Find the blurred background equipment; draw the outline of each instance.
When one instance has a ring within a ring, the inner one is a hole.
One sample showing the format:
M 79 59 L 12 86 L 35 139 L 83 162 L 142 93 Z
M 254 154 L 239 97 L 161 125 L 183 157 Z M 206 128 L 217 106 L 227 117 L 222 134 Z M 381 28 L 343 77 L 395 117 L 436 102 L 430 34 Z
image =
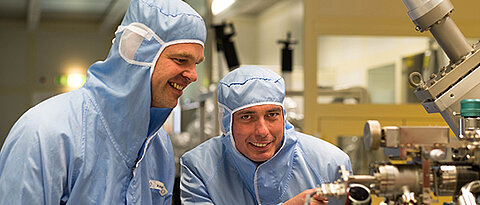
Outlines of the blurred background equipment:
M 213 25 L 213 27 L 215 31 L 215 41 L 217 46 L 217 50 L 219 53 L 223 53 L 225 59 L 227 63 L 228 67 L 230 71 L 240 66 L 240 65 L 235 47 L 232 37 L 235 35 L 235 29 L 233 23 L 228 23 L 223 22 L 222 24 Z M 226 28 L 229 28 L 229 33 L 226 33 Z
M 296 40 L 291 38 L 291 32 L 287 32 L 287 38 L 284 40 L 279 40 L 276 42 L 283 45 L 283 46 L 281 50 L 281 68 L 282 72 L 292 72 L 293 66 L 293 49 L 290 45 L 298 44 Z
M 293 60 L 293 49 L 291 45 L 290 47 L 291 43 L 293 45 L 297 43 L 297 41 L 296 40 L 291 38 L 291 32 L 287 32 L 287 38 L 284 40 L 278 40 L 277 43 L 282 44 L 284 45 L 281 49 L 281 67 L 282 75 L 285 81 L 286 86 L 286 90 L 289 91 L 291 90 L 292 82 Z

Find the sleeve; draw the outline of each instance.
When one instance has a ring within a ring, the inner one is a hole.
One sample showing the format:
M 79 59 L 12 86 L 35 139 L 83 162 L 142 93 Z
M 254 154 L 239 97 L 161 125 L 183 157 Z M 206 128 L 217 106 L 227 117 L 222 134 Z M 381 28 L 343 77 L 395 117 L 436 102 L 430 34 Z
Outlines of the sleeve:
M 352 176 L 353 174 L 353 172 L 350 158 L 347 156 L 347 159 L 344 165 L 345 165 L 346 169 L 351 173 Z
M 181 175 L 180 188 L 181 192 L 180 195 L 182 204 L 188 205 L 191 204 L 214 204 L 211 199 L 209 195 L 205 185 L 202 180 L 193 173 L 188 166 L 184 165 L 183 158 L 180 159 L 181 171 Z
M 338 156 L 337 159 L 338 159 L 337 163 L 337 167 L 334 171 L 335 175 L 334 179 L 336 180 L 340 178 L 341 177 L 340 166 L 345 166 L 345 169 L 350 173 L 348 174 L 353 175 L 353 172 L 351 163 L 350 158 L 347 154 L 342 151 L 340 151 Z
M 42 145 L 37 131 L 23 127 L 19 128 L 13 128 L 6 140 L 0 153 L 0 204 L 60 204 L 63 193 L 63 188 L 62 183 L 58 183 L 61 179 L 52 168 L 48 164 L 52 165 L 50 162 L 56 161 L 57 158 L 50 159 L 45 153 L 47 147 Z

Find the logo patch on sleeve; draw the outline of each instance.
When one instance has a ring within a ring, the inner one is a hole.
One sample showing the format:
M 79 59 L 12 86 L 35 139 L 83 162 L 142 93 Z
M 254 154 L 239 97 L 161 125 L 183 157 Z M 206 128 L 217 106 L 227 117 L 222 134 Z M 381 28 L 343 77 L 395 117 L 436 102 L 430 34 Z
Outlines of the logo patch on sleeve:
M 165 186 L 164 183 L 163 183 L 159 181 L 153 180 L 149 180 L 150 188 L 153 189 L 159 190 L 160 195 L 163 196 L 167 194 L 168 192 L 168 191 Z

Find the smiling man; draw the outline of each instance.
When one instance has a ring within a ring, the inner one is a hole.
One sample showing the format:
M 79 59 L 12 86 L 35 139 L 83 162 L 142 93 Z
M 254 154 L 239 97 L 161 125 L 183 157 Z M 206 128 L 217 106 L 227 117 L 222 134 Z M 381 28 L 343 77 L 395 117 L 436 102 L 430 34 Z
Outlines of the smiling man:
M 196 65 L 200 63 L 204 60 L 203 45 L 196 43 L 182 43 L 168 46 L 161 54 L 157 62 L 151 78 L 152 94 L 152 106 L 160 108 L 174 108 L 178 102 L 178 98 L 183 94 L 183 89 L 193 82 L 197 80 Z
M 284 80 L 277 74 L 267 69 L 256 66 L 243 66 L 229 73 L 219 82 L 217 89 L 220 122 L 223 134 L 207 141 L 183 155 L 180 161 L 181 166 L 181 194 L 182 204 L 295 204 L 304 205 L 305 195 L 313 193 L 315 187 L 320 184 L 333 182 L 339 177 L 338 167 L 344 164 L 351 171 L 350 158 L 337 147 L 322 140 L 296 131 L 286 119 L 283 103 L 285 96 L 285 89 Z M 341 204 L 340 200 L 315 195 L 311 204 Z
M 281 145 L 284 125 L 282 113 L 282 107 L 279 105 L 264 104 L 266 105 L 259 105 L 246 108 L 238 111 L 233 114 L 233 125 L 232 129 L 236 147 L 238 151 L 248 158 L 255 162 L 262 162 L 266 161 L 272 157 Z
M 205 22 L 189 5 L 180 0 L 132 0 L 121 24 L 115 33 L 115 37 L 108 56 L 105 60 L 94 63 L 88 70 L 86 83 L 79 89 L 50 98 L 27 111 L 15 124 L 11 130 L 0 152 L 0 204 L 116 204 L 171 204 L 175 170 L 173 149 L 169 136 L 162 127 L 186 87 L 197 79 L 196 65 L 204 60 L 203 48 L 206 37 Z

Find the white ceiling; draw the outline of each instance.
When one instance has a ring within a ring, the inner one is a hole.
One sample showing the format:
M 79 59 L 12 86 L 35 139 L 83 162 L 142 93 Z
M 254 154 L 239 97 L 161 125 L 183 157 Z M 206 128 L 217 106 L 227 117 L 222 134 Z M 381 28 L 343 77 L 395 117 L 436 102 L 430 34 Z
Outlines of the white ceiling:
M 286 1 L 284 0 L 236 0 L 231 6 L 217 15 L 216 18 L 217 21 L 221 21 L 237 15 L 257 15 L 266 9 L 272 6 L 278 2 L 281 1 Z
M 97 23 L 103 26 L 108 26 L 116 24 L 120 21 L 128 6 L 130 0 L 0 0 L 0 20 L 17 20 L 26 21 L 28 29 L 33 30 L 37 28 L 40 21 L 63 21 L 72 22 L 87 21 Z
M 40 22 L 57 21 L 62 21 L 70 23 L 81 22 L 92 22 L 100 25 L 100 29 L 110 29 L 120 22 L 128 6 L 130 0 L 0 0 L 0 20 L 11 20 L 24 21 L 27 25 L 27 29 L 31 30 L 35 30 L 38 26 Z M 233 16 L 243 14 L 252 15 L 256 15 L 281 0 L 237 0 L 232 6 L 220 14 L 215 18 L 223 20 Z M 194 1 L 200 0 L 187 0 L 187 2 Z

